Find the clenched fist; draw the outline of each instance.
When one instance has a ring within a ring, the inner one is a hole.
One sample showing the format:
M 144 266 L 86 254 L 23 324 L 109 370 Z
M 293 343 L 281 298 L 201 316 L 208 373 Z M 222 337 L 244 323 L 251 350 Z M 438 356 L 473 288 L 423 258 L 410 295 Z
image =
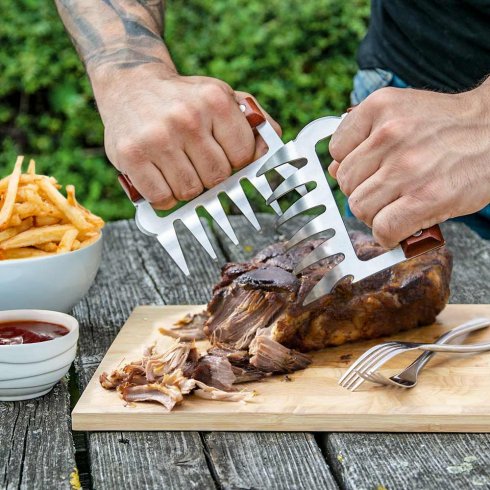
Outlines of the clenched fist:
M 477 212 L 490 202 L 490 85 L 489 80 L 470 92 L 458 94 L 445 94 L 409 89 L 385 88 L 375 92 L 346 116 L 331 140 L 329 149 L 334 160 L 329 168 L 330 174 L 337 179 L 341 189 L 349 198 L 349 205 L 354 215 L 372 227 L 374 237 L 386 248 L 390 248 L 419 230 L 455 217 Z
M 113 79 L 92 81 L 97 102 L 105 127 L 105 148 L 109 159 L 118 170 L 128 175 L 139 192 L 158 209 L 171 209 L 178 201 L 191 199 L 227 178 L 233 171 L 246 165 L 265 153 L 266 147 L 262 139 L 254 134 L 237 102 L 250 94 L 234 91 L 229 85 L 217 79 L 195 76 L 184 77 L 162 70 L 159 65 L 143 65 Z M 279 134 L 280 127 L 266 115 Z

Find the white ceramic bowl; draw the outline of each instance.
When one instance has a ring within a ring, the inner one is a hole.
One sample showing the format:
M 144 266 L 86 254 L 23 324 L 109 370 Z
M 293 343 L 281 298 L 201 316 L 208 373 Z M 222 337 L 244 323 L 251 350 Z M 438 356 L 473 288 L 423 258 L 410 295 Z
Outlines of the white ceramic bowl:
M 87 292 L 94 280 L 101 261 L 102 247 L 102 235 L 96 242 L 82 249 L 64 254 L 25 259 L 0 261 L 0 310 L 23 309 L 44 309 L 65 312 L 69 312 L 75 304 L 79 302 Z
M 77 320 L 71 316 L 58 311 L 30 310 L 12 310 L 0 312 L 0 323 L 18 320 L 32 320 L 43 321 L 64 326 L 70 331 L 67 335 L 49 341 L 29 344 L 13 345 L 0 345 L 0 401 L 12 401 L 29 399 L 41 396 L 49 392 L 53 387 L 68 371 L 75 357 L 79 332 L 79 326 Z

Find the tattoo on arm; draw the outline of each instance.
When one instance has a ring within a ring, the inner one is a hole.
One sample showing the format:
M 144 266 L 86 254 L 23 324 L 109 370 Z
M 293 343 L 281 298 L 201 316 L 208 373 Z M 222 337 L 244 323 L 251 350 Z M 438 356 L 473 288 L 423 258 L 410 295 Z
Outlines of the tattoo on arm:
M 82 60 L 85 64 L 89 72 L 97 67 L 109 65 L 117 69 L 122 69 L 134 67 L 148 63 L 159 63 L 168 64 L 170 59 L 161 36 L 164 13 L 164 0 L 54 0 L 63 22 Z

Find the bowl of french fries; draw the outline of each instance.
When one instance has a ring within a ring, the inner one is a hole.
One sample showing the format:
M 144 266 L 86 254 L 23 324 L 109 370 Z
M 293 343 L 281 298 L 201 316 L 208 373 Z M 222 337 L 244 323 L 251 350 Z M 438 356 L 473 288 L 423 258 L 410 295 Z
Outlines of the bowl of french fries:
M 105 222 L 77 202 L 74 185 L 66 185 L 64 191 L 55 178 L 37 173 L 35 163 L 32 159 L 23 174 L 23 156 L 17 158 L 12 174 L 0 179 L 0 310 L 30 308 L 67 312 L 83 298 L 93 282 L 100 264 L 102 249 L 102 228 Z

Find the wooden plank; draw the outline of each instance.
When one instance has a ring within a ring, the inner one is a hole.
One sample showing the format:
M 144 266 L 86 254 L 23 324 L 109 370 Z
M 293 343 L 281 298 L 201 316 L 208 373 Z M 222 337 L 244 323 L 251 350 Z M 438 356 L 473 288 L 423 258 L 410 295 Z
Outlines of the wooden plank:
M 140 304 L 160 304 L 180 302 L 204 302 L 217 275 L 216 269 L 207 264 L 204 255 L 191 240 L 186 240 L 185 245 L 194 258 L 193 267 L 197 267 L 201 273 L 189 280 L 182 277 L 167 257 L 157 241 L 139 233 L 133 222 L 124 221 L 109 224 L 105 230 L 105 241 L 102 265 L 95 283 L 86 298 L 75 308 L 74 313 L 80 323 L 80 355 L 77 363 L 82 389 L 86 386 L 95 369 L 133 308 Z M 127 432 L 112 433 L 101 432 L 88 434 L 88 448 L 93 486 L 99 488 L 149 489 L 156 488 L 215 488 L 215 484 L 207 464 L 204 450 L 200 435 L 195 432 L 176 433 L 164 432 L 143 433 Z
M 222 488 L 229 489 L 263 489 L 278 490 L 291 489 L 314 490 L 322 489 L 327 490 L 332 490 L 338 487 L 323 459 L 321 452 L 312 434 L 284 433 L 257 433 L 252 436 L 247 433 L 207 433 L 204 438 L 209 451 L 209 455 Z M 298 459 L 298 455 L 302 455 L 302 459 Z
M 156 241 L 139 233 L 132 222 L 117 222 L 107 226 L 103 265 L 95 283 L 87 298 L 75 309 L 82 326 L 80 367 L 84 386 L 132 309 L 139 304 L 156 304 L 203 303 L 209 300 L 211 288 L 219 276 L 219 269 L 192 240 L 184 239 L 184 248 L 192 259 L 191 268 L 194 274 L 187 280 L 178 274 Z M 209 487 L 212 483 L 201 452 L 196 453 L 196 447 L 203 450 L 195 434 L 183 436 L 185 443 L 180 445 L 180 452 L 194 451 L 187 464 L 172 469 L 165 466 L 165 459 L 175 441 L 175 436 L 168 433 L 125 433 L 121 435 L 106 433 L 89 434 L 89 449 L 94 487 L 117 488 L 124 484 L 124 488 L 147 488 L 140 485 L 143 473 L 146 487 L 170 486 L 175 483 L 175 488 Z M 263 444 L 262 455 L 252 450 L 243 461 L 238 462 L 230 459 L 218 461 L 211 458 L 207 461 L 215 475 L 226 474 L 226 467 L 238 466 L 244 475 L 258 467 L 277 476 L 278 485 L 288 488 L 288 481 L 295 478 L 295 471 L 302 467 L 305 488 L 315 488 L 315 475 L 309 476 L 308 466 L 315 466 L 330 483 L 328 488 L 335 488 L 328 466 L 317 449 L 310 461 L 304 461 L 304 436 L 300 434 L 289 436 L 285 434 L 260 436 L 251 432 L 250 434 L 227 434 L 227 441 L 236 438 L 230 444 L 241 444 L 246 437 L 251 448 Z M 267 465 L 269 445 L 275 452 L 274 466 Z M 108 465 L 107 461 L 115 461 L 112 453 L 117 447 L 118 465 Z M 187 483 L 177 485 L 175 473 Z M 117 441 L 130 440 L 131 449 Z M 160 447 L 160 452 L 154 453 L 155 440 Z M 198 473 L 188 470 L 190 466 L 199 468 Z M 222 253 L 218 250 L 220 262 L 225 262 Z M 152 447 L 146 446 L 149 438 L 154 442 Z M 205 452 L 211 451 L 205 442 Z M 270 445 L 266 442 L 270 436 Z
M 44 488 L 71 489 L 77 478 L 73 441 L 70 429 L 69 407 L 69 395 L 66 379 L 62 379 L 50 393 L 38 399 L 23 402 L 7 403 L 0 403 L 0 489 L 40 489 Z
M 393 434 L 375 433 L 369 434 L 339 433 L 318 435 L 323 447 L 328 448 L 327 459 L 340 485 L 349 489 L 372 488 L 413 488 L 438 489 L 443 484 L 446 489 L 477 488 L 490 488 L 488 466 L 480 455 L 488 453 L 490 435 L 434 434 Z M 464 225 L 452 222 L 443 224 L 442 229 L 454 257 L 454 266 L 451 287 L 451 303 L 490 303 L 490 242 L 481 239 Z M 263 225 L 262 233 L 251 238 L 250 227 L 242 217 L 232 217 L 232 223 L 242 244 L 241 248 L 234 247 L 218 230 L 218 235 L 226 254 L 230 260 L 242 260 L 251 256 L 264 246 L 274 241 L 283 239 L 298 227 L 298 221 L 285 225 L 278 234 L 274 228 L 274 216 L 261 215 L 260 220 Z M 353 219 L 347 219 L 348 228 L 366 230 L 365 226 Z M 344 471 L 339 466 L 343 451 L 349 451 L 348 465 Z M 478 457 L 476 466 L 472 460 L 465 466 L 464 458 Z M 470 439 L 472 444 L 470 453 L 466 451 Z M 405 456 L 402 464 L 398 464 L 402 458 L 401 453 Z M 418 485 L 416 477 L 423 483 Z M 407 462 L 411 469 L 407 471 Z
M 333 433 L 324 438 L 327 456 L 336 475 L 343 487 L 350 490 L 367 489 L 438 490 L 490 489 L 490 434 L 388 434 L 366 433 Z
M 169 329 L 187 313 L 200 313 L 206 305 L 170 305 L 165 306 L 143 306 L 135 309 L 113 343 L 73 412 L 73 427 L 78 430 L 153 430 L 320 431 L 324 430 L 410 432 L 490 432 L 490 402 L 484 403 L 490 390 L 490 357 L 487 352 L 468 356 L 436 356 L 416 390 L 388 390 L 367 384 L 354 394 L 340 387 L 336 382 L 348 364 L 344 358 L 356 358 L 369 348 L 377 344 L 379 340 L 342 345 L 312 354 L 312 364 L 305 370 L 292 374 L 288 383 L 281 374 L 259 382 L 243 385 L 244 389 L 258 394 L 250 403 L 219 402 L 190 396 L 170 413 L 157 404 L 139 403 L 128 407 L 116 392 L 104 390 L 97 379 L 103 371 L 109 372 L 142 356 L 144 348 L 155 343 L 158 352 L 164 352 L 175 343 L 175 339 L 160 333 L 159 328 Z M 477 317 L 490 317 L 490 305 L 450 305 L 438 316 L 437 324 L 396 334 L 396 338 L 406 341 L 430 342 L 455 326 Z M 395 357 L 389 364 L 385 372 L 401 371 L 416 354 Z M 472 342 L 490 342 L 490 328 L 473 334 Z M 210 347 L 209 341 L 197 342 L 198 351 L 203 351 Z

